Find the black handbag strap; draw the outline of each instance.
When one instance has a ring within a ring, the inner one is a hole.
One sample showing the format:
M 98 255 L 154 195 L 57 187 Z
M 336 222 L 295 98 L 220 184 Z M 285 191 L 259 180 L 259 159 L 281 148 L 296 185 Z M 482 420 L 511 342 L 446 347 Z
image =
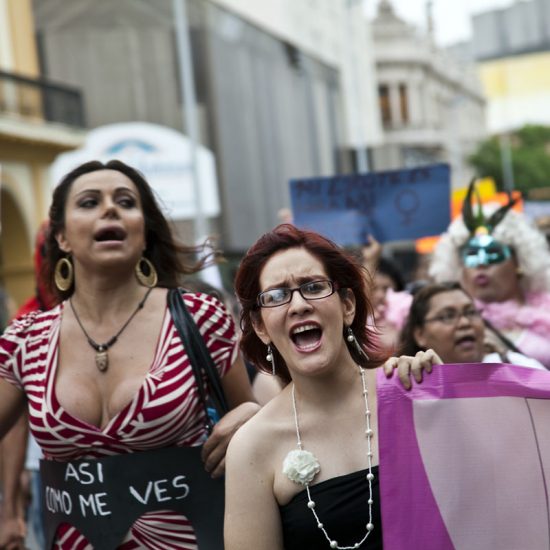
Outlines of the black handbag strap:
M 220 417 L 227 413 L 229 409 L 219 374 L 203 339 L 193 318 L 186 306 L 182 296 L 185 290 L 180 288 L 169 289 L 168 296 L 169 308 L 176 328 L 190 361 L 197 383 L 200 398 L 207 414 L 207 423 L 209 421 L 207 398 L 203 382 L 204 378 L 203 372 L 206 376 L 207 384 L 210 390 L 210 397 Z M 209 430 L 213 427 L 209 425 Z
M 488 320 L 484 318 L 483 320 L 486 327 L 494 333 L 497 337 L 509 350 L 513 352 L 522 354 L 521 350 L 508 338 L 503 334 Z

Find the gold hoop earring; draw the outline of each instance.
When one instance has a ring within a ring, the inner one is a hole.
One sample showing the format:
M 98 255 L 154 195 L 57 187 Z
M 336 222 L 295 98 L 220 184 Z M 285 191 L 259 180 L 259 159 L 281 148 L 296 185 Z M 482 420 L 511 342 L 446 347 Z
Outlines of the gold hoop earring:
M 139 282 L 143 285 L 149 288 L 152 288 L 156 286 L 158 281 L 158 276 L 156 270 L 154 266 L 150 260 L 143 256 L 138 262 L 135 269 L 136 276 Z
M 68 291 L 72 287 L 74 280 L 74 272 L 72 263 L 69 259 L 64 257 L 59 259 L 56 264 L 55 268 L 54 277 L 54 281 L 56 286 L 59 291 L 64 292 Z

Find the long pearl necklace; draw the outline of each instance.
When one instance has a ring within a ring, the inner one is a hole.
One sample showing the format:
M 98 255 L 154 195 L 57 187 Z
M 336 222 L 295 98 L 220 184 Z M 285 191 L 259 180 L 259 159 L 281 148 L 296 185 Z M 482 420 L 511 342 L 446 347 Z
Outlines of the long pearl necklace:
M 366 532 L 362 539 L 351 546 L 340 546 L 336 540 L 332 539 L 328 534 L 315 509 L 316 505 L 315 501 L 311 497 L 309 483 L 319 470 L 318 460 L 311 453 L 303 449 L 299 425 L 295 394 L 295 386 L 293 385 L 291 393 L 297 439 L 298 453 L 307 454 L 315 464 L 316 468 L 312 473 L 312 475 L 308 475 L 307 481 L 298 481 L 289 476 L 291 480 L 296 481 L 305 485 L 308 497 L 308 501 L 307 506 L 311 511 L 317 523 L 317 527 L 322 531 L 329 544 L 330 548 L 334 548 L 340 550 L 354 550 L 360 548 L 374 528 L 372 517 L 373 496 L 372 485 L 374 478 L 372 471 L 372 460 L 373 456 L 372 445 L 372 440 L 374 433 L 371 427 L 371 412 L 369 408 L 368 397 L 368 391 L 365 378 L 365 369 L 358 367 L 362 383 L 362 392 L 364 397 L 366 426 L 365 434 L 367 439 L 367 454 L 368 472 L 366 476 L 369 490 L 368 506 L 369 512 L 369 519 L 366 525 Z M 289 454 L 297 451 L 291 451 Z

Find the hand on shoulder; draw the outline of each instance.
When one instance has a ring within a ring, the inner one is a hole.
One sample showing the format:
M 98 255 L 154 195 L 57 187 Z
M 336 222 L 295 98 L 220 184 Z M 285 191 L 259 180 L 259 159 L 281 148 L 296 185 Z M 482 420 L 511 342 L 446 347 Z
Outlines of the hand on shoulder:
M 397 357 L 391 357 L 384 363 L 383 367 L 385 375 L 389 378 L 393 375 L 394 370 L 397 370 L 397 374 L 404 388 L 408 390 L 412 389 L 411 376 L 417 383 L 421 383 L 423 378 L 423 372 L 431 373 L 433 365 L 444 363 L 433 349 L 429 349 L 426 351 L 418 351 L 415 356 L 408 356 L 404 355 Z

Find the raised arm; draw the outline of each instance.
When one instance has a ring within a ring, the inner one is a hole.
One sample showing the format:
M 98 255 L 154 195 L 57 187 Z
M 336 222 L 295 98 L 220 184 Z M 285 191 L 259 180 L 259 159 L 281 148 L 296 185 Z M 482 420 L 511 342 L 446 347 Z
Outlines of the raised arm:
M 225 550 L 241 550 L 245 549 L 266 550 L 283 550 L 283 540 L 279 509 L 273 491 L 273 480 L 267 469 L 268 462 L 267 457 L 258 456 L 253 450 L 247 439 L 249 432 L 248 425 L 235 435 L 230 445 L 227 453 L 225 514 L 224 533 Z

